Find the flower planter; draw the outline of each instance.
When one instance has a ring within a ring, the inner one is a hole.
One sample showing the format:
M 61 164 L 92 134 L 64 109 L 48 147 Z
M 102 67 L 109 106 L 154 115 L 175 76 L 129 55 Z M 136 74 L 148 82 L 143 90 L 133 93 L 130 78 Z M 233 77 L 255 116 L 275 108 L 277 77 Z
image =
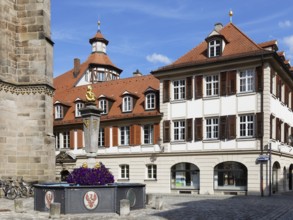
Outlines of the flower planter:
M 50 208 L 50 204 L 54 202 L 61 204 L 61 214 L 78 213 L 94 213 L 113 212 L 120 213 L 120 200 L 127 199 L 130 201 L 130 210 L 145 208 L 145 184 L 127 183 L 117 183 L 101 186 L 81 186 L 68 184 L 50 183 L 45 184 L 35 184 L 34 203 L 34 210 L 39 211 L 48 212 Z

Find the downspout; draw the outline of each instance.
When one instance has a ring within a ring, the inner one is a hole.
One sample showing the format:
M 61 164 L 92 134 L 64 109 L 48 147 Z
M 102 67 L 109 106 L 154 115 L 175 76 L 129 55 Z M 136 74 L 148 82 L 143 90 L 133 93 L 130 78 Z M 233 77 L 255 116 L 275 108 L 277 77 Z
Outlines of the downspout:
M 264 115 L 263 104 L 264 96 L 263 98 L 264 82 L 264 72 L 263 67 L 264 69 L 263 58 L 263 54 L 261 57 L 261 72 L 262 70 L 261 77 L 262 81 L 261 82 L 261 88 L 262 88 L 260 92 L 261 98 L 261 116 L 262 118 L 261 123 L 262 123 L 261 130 L 262 128 L 260 141 L 261 151 L 261 155 L 263 155 L 263 145 L 264 127 Z M 260 163 L 261 181 L 261 194 L 262 198 L 264 196 L 263 179 L 263 162 Z

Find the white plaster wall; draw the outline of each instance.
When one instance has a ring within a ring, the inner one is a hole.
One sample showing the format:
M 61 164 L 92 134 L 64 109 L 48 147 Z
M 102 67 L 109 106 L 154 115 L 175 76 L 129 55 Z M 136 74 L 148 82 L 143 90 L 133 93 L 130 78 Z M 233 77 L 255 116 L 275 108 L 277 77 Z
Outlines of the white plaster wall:
M 288 123 L 292 128 L 293 124 L 293 113 L 287 106 L 282 104 L 279 100 L 271 96 L 270 101 L 270 105 L 271 113 L 276 117 L 280 118 L 284 123 Z

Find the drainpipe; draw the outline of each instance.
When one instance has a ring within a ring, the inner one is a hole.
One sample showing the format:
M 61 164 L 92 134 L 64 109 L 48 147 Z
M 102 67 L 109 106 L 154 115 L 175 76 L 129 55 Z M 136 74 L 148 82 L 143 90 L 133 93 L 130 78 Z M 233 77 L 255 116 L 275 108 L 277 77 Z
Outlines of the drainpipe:
M 261 155 L 263 155 L 263 142 L 264 126 L 264 118 L 263 103 L 263 99 L 264 81 L 264 72 L 263 67 L 264 69 L 263 60 L 263 56 L 261 56 L 261 60 L 262 62 L 261 66 L 262 74 L 261 72 L 262 86 L 262 90 L 260 91 L 261 99 L 261 106 L 262 124 L 261 128 L 262 130 L 261 135 L 262 133 L 260 140 L 261 151 Z M 262 198 L 264 196 L 263 181 L 263 165 L 262 161 L 260 165 L 261 179 L 261 194 Z

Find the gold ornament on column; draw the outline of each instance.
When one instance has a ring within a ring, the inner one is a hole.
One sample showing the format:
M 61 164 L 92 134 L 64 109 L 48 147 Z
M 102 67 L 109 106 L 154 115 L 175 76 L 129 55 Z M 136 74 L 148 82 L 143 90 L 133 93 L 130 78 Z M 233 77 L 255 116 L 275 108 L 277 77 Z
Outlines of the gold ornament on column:
M 90 84 L 87 88 L 86 97 L 86 101 L 89 102 L 95 102 L 96 98 L 96 97 L 92 90 L 92 86 Z

